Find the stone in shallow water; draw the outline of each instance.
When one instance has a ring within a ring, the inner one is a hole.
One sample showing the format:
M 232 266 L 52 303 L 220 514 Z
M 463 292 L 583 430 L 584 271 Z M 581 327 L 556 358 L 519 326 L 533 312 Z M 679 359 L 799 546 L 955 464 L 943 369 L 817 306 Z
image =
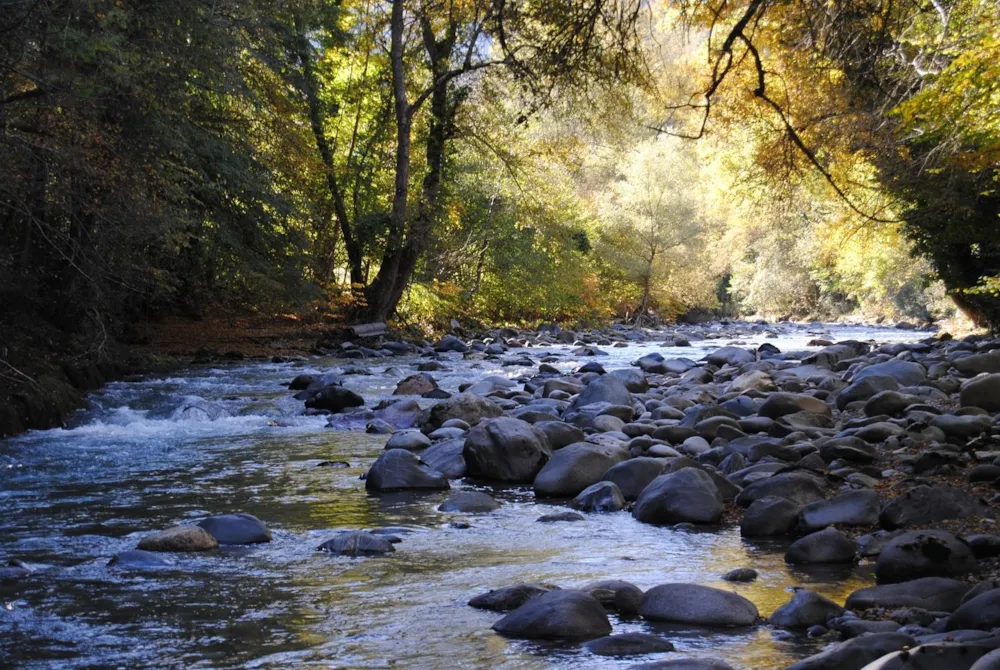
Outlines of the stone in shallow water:
M 428 466 L 411 452 L 400 449 L 392 449 L 382 453 L 369 470 L 366 479 L 366 490 L 389 491 L 411 489 L 446 489 L 450 486 L 446 476 Z
M 515 610 L 531 599 L 547 593 L 557 587 L 543 584 L 519 584 L 516 585 L 493 590 L 475 597 L 468 601 L 469 605 L 475 608 L 493 611 L 504 612 Z
M 629 582 L 621 580 L 605 580 L 587 584 L 580 589 L 598 599 L 606 609 L 617 612 L 622 615 L 631 616 L 638 614 L 641 601 L 643 595 L 643 591 Z
M 562 512 L 544 515 L 535 520 L 537 522 L 546 523 L 566 521 L 564 522 L 584 521 L 586 517 L 576 512 Z
M 868 587 L 854 592 L 847 598 L 846 607 L 857 612 L 874 607 L 897 608 L 895 607 L 917 607 L 932 611 L 951 612 L 958 608 L 964 595 L 970 590 L 970 586 L 957 580 L 937 577 L 928 577 L 906 582 Z
M 272 538 L 271 533 L 257 517 L 244 513 L 231 514 L 209 517 L 199 522 L 198 526 L 206 530 L 222 545 L 246 545 L 270 542 Z
M 745 583 L 756 581 L 758 574 L 756 570 L 749 568 L 737 568 L 725 573 L 721 578 L 726 581 Z
M 585 644 L 584 648 L 595 655 L 620 657 L 627 656 L 669 652 L 674 651 L 674 644 L 658 636 L 639 632 L 632 632 L 598 638 Z
M 591 639 L 611 634 L 612 628 L 601 602 L 581 591 L 567 589 L 550 591 L 528 601 L 493 625 L 494 630 L 509 637 L 544 639 Z
M 803 589 L 796 592 L 791 600 L 777 609 L 769 619 L 771 624 L 783 628 L 795 629 L 799 628 L 805 629 L 815 625 L 821 625 L 826 626 L 829 619 L 842 615 L 844 611 L 843 607 L 813 591 Z
M 321 544 L 317 550 L 345 556 L 367 556 L 382 555 L 394 552 L 393 544 L 387 537 L 380 537 L 364 531 L 351 531 L 341 533 Z
M 145 537 L 137 544 L 137 549 L 145 551 L 164 552 L 196 552 L 212 550 L 219 546 L 219 542 L 206 530 L 197 526 L 177 526 Z
M 136 549 L 120 552 L 109 560 L 108 565 L 130 568 L 140 568 L 163 567 L 172 565 L 173 564 L 155 552 Z
M 657 586 L 645 592 L 640 607 L 640 612 L 645 619 L 708 626 L 745 626 L 754 624 L 759 616 L 756 606 L 750 601 L 735 593 L 695 584 L 672 583 Z
M 887 654 L 897 651 L 905 647 L 916 646 L 916 641 L 912 637 L 898 633 L 876 633 L 855 638 L 836 645 L 818 654 L 814 655 L 788 666 L 785 670 L 859 670 Z
M 462 491 L 451 495 L 447 500 L 438 507 L 439 511 L 446 512 L 473 513 L 487 513 L 495 510 L 501 507 L 500 503 L 491 496 L 485 493 L 473 491 Z
M 877 560 L 875 568 L 876 579 L 881 583 L 896 583 L 930 576 L 951 577 L 960 576 L 976 570 L 978 563 L 970 547 L 950 533 L 943 531 L 928 530 L 903 533 L 886 543 Z

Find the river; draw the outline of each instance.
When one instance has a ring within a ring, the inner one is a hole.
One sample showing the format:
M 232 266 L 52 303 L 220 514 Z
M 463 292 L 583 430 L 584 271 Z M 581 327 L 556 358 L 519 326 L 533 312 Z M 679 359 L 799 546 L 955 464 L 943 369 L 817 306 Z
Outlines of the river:
M 735 590 L 754 601 L 764 616 L 791 597 L 790 587 L 802 585 L 842 602 L 849 592 L 872 583 L 871 569 L 802 572 L 783 563 L 784 545 L 742 541 L 738 527 L 692 533 L 640 524 L 627 513 L 589 514 L 584 522 L 541 524 L 534 519 L 559 507 L 535 501 L 530 488 L 482 489 L 494 494 L 504 506 L 492 514 L 466 518 L 469 528 L 453 527 L 454 516 L 435 510 L 448 493 L 368 495 L 360 478 L 381 451 L 387 437 L 328 427 L 326 417 L 306 416 L 285 386 L 299 372 L 327 372 L 349 363 L 331 358 L 280 364 L 256 362 L 223 367 L 194 367 L 171 374 L 111 384 L 91 396 L 91 408 L 75 414 L 67 428 L 34 432 L 0 442 L 0 561 L 22 560 L 36 570 L 30 577 L 0 584 L 0 664 L 21 667 L 174 667 L 621 668 L 664 656 L 612 659 L 589 655 L 578 646 L 507 640 L 489 629 L 501 615 L 469 608 L 468 599 L 491 588 L 541 580 L 569 588 L 601 579 L 626 579 L 645 589 L 664 582 L 695 582 Z M 137 570 L 108 565 L 108 560 L 154 530 L 238 510 L 258 516 L 275 534 L 271 544 L 171 557 L 167 567 Z M 778 668 L 821 649 L 822 643 L 765 626 L 744 630 L 709 632 L 612 617 L 615 632 L 662 631 L 684 655 L 722 657 L 738 668 Z M 743 337 L 747 347 L 768 341 L 784 350 L 799 350 L 816 335 L 888 342 L 917 340 L 927 333 L 867 328 L 781 325 L 777 337 Z M 390 557 L 353 559 L 316 552 L 316 547 L 339 529 L 396 527 L 403 540 Z M 348 376 L 345 385 L 363 395 L 369 407 L 391 394 L 399 377 L 382 373 L 390 365 L 410 372 L 420 359 L 414 356 L 364 361 L 374 374 Z M 465 361 L 453 354 L 446 356 L 451 372 L 432 373 L 446 391 L 493 373 L 515 378 L 534 369 L 500 366 L 498 361 Z M 691 348 L 668 348 L 652 341 L 614 349 L 596 359 L 610 371 L 652 351 L 697 359 L 729 340 L 694 341 Z M 581 364 L 568 346 L 511 350 L 538 358 L 547 351 L 565 355 L 558 367 L 569 372 Z M 729 585 L 718 576 L 735 567 L 754 567 L 761 575 L 753 584 Z M 345 461 L 349 468 L 321 467 L 323 461 Z

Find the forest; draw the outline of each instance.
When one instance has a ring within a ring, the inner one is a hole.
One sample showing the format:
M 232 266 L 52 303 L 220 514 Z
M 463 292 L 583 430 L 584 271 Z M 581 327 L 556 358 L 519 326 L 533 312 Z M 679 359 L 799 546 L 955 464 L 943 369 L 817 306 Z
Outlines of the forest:
M 179 0 L 151 3 L 111 0 L 7 0 L 0 15 L 0 313 L 5 329 L 41 323 L 99 345 L 143 319 L 224 309 L 257 312 L 322 309 L 356 322 L 392 320 L 433 331 L 453 319 L 492 324 L 659 322 L 701 314 L 929 321 L 962 311 L 982 327 L 1000 325 L 1000 6 L 991 0 L 724 0 L 524 2 L 520 0 Z

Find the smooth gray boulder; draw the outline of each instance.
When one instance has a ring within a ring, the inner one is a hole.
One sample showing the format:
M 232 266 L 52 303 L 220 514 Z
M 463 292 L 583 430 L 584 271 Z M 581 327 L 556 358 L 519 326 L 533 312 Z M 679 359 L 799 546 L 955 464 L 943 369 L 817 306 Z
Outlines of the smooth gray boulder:
M 883 391 L 894 391 L 899 388 L 899 384 L 892 376 L 872 374 L 850 384 L 837 395 L 836 404 L 838 409 L 842 410 L 852 402 L 866 400 Z
M 595 655 L 619 657 L 668 652 L 674 651 L 674 645 L 667 640 L 655 635 L 639 632 L 633 632 L 607 636 L 593 640 L 583 645 L 586 650 Z
M 918 363 L 900 360 L 891 360 L 883 363 L 879 363 L 867 366 L 855 374 L 851 381 L 857 382 L 873 375 L 879 375 L 891 377 L 902 386 L 917 386 L 926 379 L 926 368 Z
M 586 488 L 571 501 L 570 505 L 576 509 L 587 512 L 615 512 L 624 509 L 626 503 L 619 488 L 613 482 L 601 481 Z
M 585 438 L 584 432 L 577 426 L 560 421 L 542 421 L 534 424 L 536 428 L 542 431 L 546 436 L 551 449 L 556 450 L 577 442 L 582 442 Z
M 334 555 L 351 556 L 373 556 L 393 553 L 395 549 L 391 541 L 383 537 L 362 531 L 342 532 L 321 544 L 317 549 Z
M 540 596 L 553 590 L 552 586 L 541 584 L 520 584 L 493 590 L 474 597 L 468 601 L 468 605 L 475 608 L 492 611 L 505 612 L 515 610 L 531 599 Z
M 620 446 L 586 443 L 577 443 L 556 451 L 535 477 L 533 485 L 536 495 L 543 497 L 574 497 L 589 486 L 599 481 L 605 472 L 612 466 L 629 458 L 629 452 Z
M 552 456 L 545 434 L 533 425 L 521 420 L 509 417 L 501 417 L 484 421 L 472 428 L 466 438 L 463 451 L 468 476 L 481 480 L 525 483 L 533 481 Z
M 801 589 L 796 592 L 791 600 L 778 608 L 768 619 L 771 624 L 782 628 L 795 629 L 805 629 L 815 625 L 827 626 L 827 621 L 832 618 L 840 616 L 845 612 L 844 608 L 831 600 L 815 592 L 805 589 Z
M 875 568 L 876 579 L 881 583 L 895 583 L 909 581 L 923 577 L 958 577 L 974 571 L 978 568 L 978 563 L 970 547 L 950 533 L 938 530 L 909 531 L 892 539 L 885 544 L 876 561 Z
M 913 488 L 885 504 L 879 516 L 881 526 L 890 530 L 907 526 L 931 523 L 956 518 L 965 518 L 986 515 L 990 509 L 980 500 L 966 491 L 957 487 L 942 485 L 927 486 L 923 485 Z
M 608 635 L 613 631 L 601 602 L 581 591 L 566 589 L 551 591 L 529 600 L 493 625 L 493 630 L 509 637 L 537 639 L 590 639 Z
M 977 375 L 983 373 L 1000 373 L 1000 349 L 994 349 L 984 353 L 973 354 L 952 360 L 952 366 L 960 372 L 966 375 Z
M 735 502 L 744 507 L 748 507 L 756 500 L 766 497 L 781 497 L 801 506 L 826 499 L 821 481 L 815 476 L 799 472 L 787 472 L 774 475 L 747 485 L 737 497 Z
M 780 392 L 770 393 L 757 412 L 759 416 L 775 419 L 802 412 L 824 416 L 831 416 L 832 410 L 824 401 L 809 395 Z
M 423 434 L 420 430 L 415 429 L 399 430 L 392 434 L 385 445 L 385 450 L 394 449 L 404 449 L 410 451 L 418 451 L 431 446 L 432 442 L 430 438 Z
M 464 513 L 488 513 L 500 508 L 501 504 L 491 496 L 485 493 L 476 491 L 461 491 L 453 494 L 438 507 L 438 510 L 443 512 Z
M 798 520 L 800 507 L 787 499 L 772 496 L 758 499 L 749 506 L 742 517 L 740 527 L 742 536 L 749 538 L 761 538 L 786 535 L 791 533 L 796 527 Z
M 890 609 L 906 607 L 913 607 L 933 611 L 953 612 L 959 607 L 965 594 L 970 590 L 970 586 L 957 580 L 937 577 L 927 577 L 907 582 L 881 585 L 864 588 L 854 592 L 847 598 L 846 607 L 856 612 L 875 607 L 880 607 Z
M 671 622 L 703 626 L 749 626 L 757 622 L 759 614 L 755 605 L 744 597 L 732 592 L 694 584 L 670 583 L 653 587 L 645 592 L 639 608 L 641 615 L 648 620 Z
M 467 467 L 464 455 L 465 437 L 443 441 L 433 445 L 422 452 L 419 457 L 425 464 L 443 474 L 449 479 L 461 479 L 467 475 Z
M 581 407 L 600 402 L 605 402 L 612 405 L 632 406 L 632 394 L 622 380 L 612 375 L 602 375 L 585 386 L 574 401 L 574 407 Z
M 500 407 L 489 400 L 470 393 L 462 393 L 438 403 L 430 408 L 426 423 L 433 429 L 439 428 L 447 421 L 453 419 L 460 419 L 470 426 L 474 426 L 484 419 L 495 418 L 503 415 Z
M 272 537 L 271 533 L 267 528 L 258 518 L 252 515 L 243 513 L 227 514 L 205 518 L 197 524 L 213 536 L 220 545 L 245 545 L 271 542 Z
M 965 642 L 951 642 L 945 641 L 922 644 L 914 648 L 896 652 L 889 654 L 866 666 L 866 670 L 970 670 L 981 659 L 1000 645 L 1000 639 L 992 638 Z
M 411 452 L 400 449 L 392 449 L 382 453 L 368 471 L 365 482 L 366 489 L 374 491 L 389 491 L 411 489 L 448 489 L 450 485 L 446 476 L 428 466 Z
M 623 580 L 605 580 L 587 584 L 579 589 L 598 599 L 606 609 L 627 616 L 633 616 L 639 614 L 639 608 L 643 595 L 643 591 L 633 584 Z
M 946 630 L 950 631 L 961 630 L 989 630 L 1000 627 L 1000 589 L 991 589 L 963 603 L 954 611 L 947 621 Z
M 853 638 L 786 667 L 785 670 L 860 670 L 869 664 L 888 654 L 918 644 L 914 638 L 900 633 L 876 633 Z
M 688 467 L 666 475 L 662 475 L 653 480 L 642 492 L 633 506 L 632 514 L 635 519 L 646 523 L 668 525 L 680 523 L 712 524 L 717 522 L 723 513 L 723 501 L 720 492 L 710 476 L 700 469 Z
M 851 526 L 872 526 L 878 523 L 881 508 L 879 494 L 871 490 L 853 490 L 831 499 L 809 504 L 803 507 L 799 513 L 798 526 L 805 532 L 812 532 L 832 525 Z
M 654 479 L 662 474 L 667 464 L 666 460 L 661 458 L 639 457 L 617 464 L 608 469 L 602 477 L 602 481 L 607 481 L 615 483 L 626 500 L 633 501 L 637 499 L 641 493 Z
M 809 534 L 798 540 L 791 545 L 786 552 L 785 557 L 786 562 L 794 564 L 838 563 L 850 563 L 854 561 L 857 549 L 856 543 L 841 532 L 833 528 L 829 528 Z

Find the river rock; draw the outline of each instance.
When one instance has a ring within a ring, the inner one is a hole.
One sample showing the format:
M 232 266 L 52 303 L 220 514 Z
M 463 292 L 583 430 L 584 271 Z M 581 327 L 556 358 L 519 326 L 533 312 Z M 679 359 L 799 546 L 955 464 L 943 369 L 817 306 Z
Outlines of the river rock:
M 975 662 L 969 670 L 1000 670 L 1000 648 L 985 655 Z
M 864 588 L 854 592 L 847 598 L 846 607 L 851 610 L 860 611 L 875 607 L 887 608 L 914 607 L 933 611 L 952 612 L 958 608 L 964 595 L 970 590 L 969 585 L 952 579 L 936 577 L 926 577 L 908 582 L 880 585 Z
M 816 624 L 826 626 L 828 619 L 842 615 L 845 611 L 843 607 L 819 594 L 808 590 L 802 589 L 797 591 L 791 600 L 777 609 L 768 620 L 771 624 L 782 628 L 795 629 L 805 629 Z
M 310 409 L 326 410 L 333 413 L 338 413 L 349 408 L 363 406 L 365 402 L 360 395 L 338 384 L 329 384 L 314 392 L 306 391 L 308 395 L 305 401 L 305 406 Z
M 438 352 L 453 352 L 464 353 L 469 351 L 468 345 L 454 335 L 446 335 L 434 345 L 434 350 Z
M 989 509 L 982 501 L 960 488 L 942 485 L 927 486 L 921 484 L 885 504 L 879 517 L 880 524 L 888 530 L 914 525 L 921 525 L 956 518 L 965 518 L 986 515 Z
M 965 602 L 958 607 L 949 618 L 946 625 L 946 630 L 950 631 L 961 630 L 989 630 L 1000 627 L 1000 589 L 991 589 Z
M 419 430 L 413 429 L 408 429 L 393 433 L 386 443 L 385 449 L 403 449 L 409 451 L 418 451 L 431 446 L 432 440 Z
M 536 428 L 540 429 L 545 435 L 552 450 L 557 450 L 574 443 L 581 442 L 585 439 L 585 434 L 579 427 L 560 421 L 542 421 L 534 424 Z
M 921 403 L 924 399 L 920 397 L 891 390 L 878 392 L 865 403 L 863 410 L 866 416 L 871 417 L 882 415 L 886 415 L 894 417 L 902 415 L 906 407 Z
M 734 670 L 732 666 L 724 661 L 719 659 L 705 658 L 674 658 L 665 660 L 629 666 L 628 670 Z
M 799 513 L 798 525 L 805 532 L 812 532 L 832 525 L 853 526 L 872 526 L 878 524 L 880 508 L 879 493 L 869 490 L 853 490 L 831 499 L 809 504 L 803 507 Z
M 878 633 L 857 637 L 838 644 L 818 654 L 809 657 L 786 667 L 785 670 L 860 670 L 869 664 L 888 654 L 906 647 L 911 647 L 917 644 L 913 637 L 899 633 Z
M 577 509 L 588 512 L 616 512 L 625 508 L 625 500 L 619 488 L 613 482 L 601 481 L 588 487 L 575 497 L 570 504 Z
M 207 531 L 222 545 L 246 545 L 270 542 L 272 538 L 271 533 L 261 521 L 253 515 L 242 513 L 208 517 L 196 524 Z
M 611 405 L 632 407 L 632 394 L 621 379 L 608 375 L 603 375 L 588 384 L 579 394 L 574 402 L 574 407 L 581 407 L 600 402 L 606 402 Z
M 776 419 L 789 415 L 804 412 L 826 416 L 831 416 L 832 410 L 825 402 L 809 395 L 778 392 L 780 393 L 770 393 L 758 411 L 759 416 Z
M 926 368 L 918 363 L 900 360 L 891 360 L 883 363 L 879 363 L 867 366 L 855 374 L 851 381 L 857 382 L 871 375 L 882 375 L 891 377 L 902 386 L 917 386 L 926 379 Z
M 642 616 L 648 620 L 672 622 L 702 626 L 749 626 L 757 621 L 759 614 L 755 605 L 744 597 L 732 592 L 694 584 L 671 583 L 656 586 L 645 592 L 639 608 Z
M 639 457 L 614 465 L 603 475 L 602 480 L 616 483 L 626 501 L 635 501 L 644 489 L 657 477 L 662 474 L 666 466 L 666 460 L 661 458 Z
M 631 393 L 645 393 L 650 388 L 645 376 L 640 370 L 628 369 L 618 369 L 610 372 L 609 375 L 620 380 Z
M 889 654 L 866 666 L 866 670 L 970 670 L 976 662 L 984 657 L 1000 644 L 1000 639 L 985 640 L 968 642 L 942 642 L 926 643 L 911 649 L 899 651 Z
M 727 346 L 716 350 L 705 357 L 705 359 L 709 364 L 721 367 L 726 365 L 739 366 L 756 361 L 755 353 L 747 349 L 734 346 Z
M 411 489 L 448 489 L 450 485 L 446 476 L 428 466 L 411 452 L 400 449 L 391 449 L 382 453 L 369 470 L 365 481 L 366 489 L 376 491 L 389 491 Z
M 605 472 L 612 466 L 629 459 L 629 453 L 622 447 L 610 445 L 606 446 L 588 443 L 577 443 L 556 451 L 536 476 L 533 484 L 536 495 L 543 497 L 574 497 L 589 486 L 599 481 Z
M 177 526 L 142 538 L 137 546 L 137 550 L 157 552 L 198 552 L 211 550 L 219 547 L 219 542 L 206 530 L 198 526 Z
M 932 418 L 930 425 L 941 430 L 950 440 L 963 442 L 980 435 L 989 430 L 992 424 L 991 416 L 971 415 L 960 416 L 945 414 Z
M 633 616 L 639 614 L 639 607 L 644 592 L 633 584 L 622 580 L 605 580 L 588 584 L 579 589 L 595 597 L 607 609 L 625 616 Z
M 849 403 L 857 401 L 866 401 L 880 392 L 898 390 L 899 384 L 894 378 L 884 375 L 872 374 L 852 383 L 842 390 L 837 396 L 836 404 L 838 409 L 843 410 Z
M 832 527 L 810 534 L 794 542 L 788 549 L 785 555 L 786 562 L 794 564 L 839 563 L 850 563 L 855 560 L 856 550 L 856 543 L 841 532 Z
M 881 583 L 893 583 L 909 581 L 923 577 L 949 577 L 960 576 L 976 570 L 978 563 L 970 547 L 949 532 L 935 530 L 905 532 L 886 543 L 877 559 L 875 567 L 876 579 Z
M 585 517 L 577 512 L 566 511 L 566 512 L 553 513 L 544 515 L 536 519 L 536 522 L 543 523 L 566 522 L 584 521 Z
M 500 503 L 491 496 L 485 493 L 476 491 L 461 491 L 453 494 L 443 503 L 438 507 L 438 511 L 456 513 L 486 513 L 491 512 L 501 507 Z
M 688 467 L 666 475 L 662 475 L 653 480 L 642 492 L 632 508 L 632 516 L 638 520 L 647 523 L 669 525 L 680 523 L 712 524 L 718 521 L 723 511 L 723 502 L 721 494 L 710 476 L 700 469 Z
M 757 500 L 745 511 L 740 523 L 741 535 L 748 538 L 760 538 L 786 535 L 791 533 L 796 527 L 800 509 L 798 505 L 784 498 L 770 496 Z
M 952 362 L 952 366 L 960 372 L 966 375 L 977 375 L 983 373 L 1000 373 L 1000 349 L 995 349 L 988 352 L 971 355 L 956 359 Z
M 397 429 L 410 428 L 418 423 L 422 410 L 416 400 L 410 399 L 392 399 L 379 403 L 374 412 L 376 418 L 383 421 Z
M 155 552 L 137 549 L 124 551 L 118 553 L 109 560 L 108 565 L 129 568 L 151 568 L 166 567 L 173 564 Z
M 428 415 L 427 424 L 433 428 L 438 428 L 447 421 L 451 419 L 460 419 L 470 426 L 474 426 L 484 419 L 500 417 L 502 413 L 501 407 L 486 399 L 469 393 L 461 393 L 447 400 L 441 402 L 431 407 Z
M 529 423 L 509 417 L 502 417 L 483 422 L 471 429 L 466 439 L 463 452 L 469 476 L 477 479 L 525 483 L 533 481 L 552 456 L 545 433 Z
M 531 599 L 554 590 L 552 586 L 540 584 L 519 584 L 512 586 L 500 588 L 477 596 L 468 601 L 468 605 L 478 609 L 502 612 L 507 612 L 517 609 Z
M 748 507 L 756 500 L 766 497 L 780 497 L 791 501 L 801 506 L 811 503 L 825 500 L 825 495 L 819 479 L 814 476 L 800 472 L 788 472 L 779 474 L 748 484 L 737 497 L 735 502 L 744 507 Z
M 422 395 L 438 388 L 436 380 L 430 375 L 426 373 L 420 373 L 410 376 L 400 381 L 392 395 Z
M 587 643 L 583 646 L 589 652 L 599 656 L 611 656 L 618 657 L 675 651 L 673 644 L 662 638 L 651 634 L 638 632 L 632 632 L 598 638 Z
M 393 553 L 395 549 L 391 541 L 383 537 L 362 531 L 351 531 L 340 533 L 320 545 L 316 550 L 327 552 L 335 555 L 352 556 L 373 556 Z
M 721 578 L 726 581 L 741 583 L 747 583 L 755 581 L 758 577 L 758 573 L 756 570 L 749 568 L 736 568 L 724 574 Z
M 420 454 L 420 459 L 429 467 L 443 474 L 449 479 L 459 479 L 465 477 L 467 472 L 466 462 L 463 455 L 465 441 L 464 437 L 444 441 L 429 447 Z
M 612 627 L 600 602 L 582 591 L 566 589 L 551 591 L 529 600 L 493 625 L 495 631 L 511 637 L 541 639 L 591 639 L 611 634 Z

